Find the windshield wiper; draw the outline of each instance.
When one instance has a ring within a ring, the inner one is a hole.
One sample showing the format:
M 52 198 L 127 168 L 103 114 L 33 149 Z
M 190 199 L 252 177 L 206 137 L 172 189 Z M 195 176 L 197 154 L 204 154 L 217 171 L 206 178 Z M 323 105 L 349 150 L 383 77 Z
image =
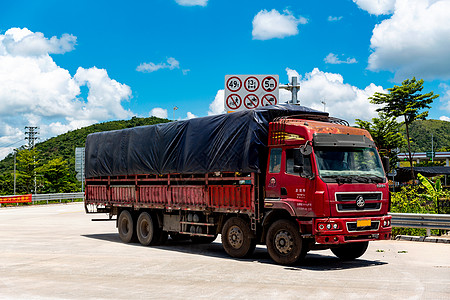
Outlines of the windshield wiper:
M 345 183 L 351 183 L 352 181 L 353 180 L 349 177 L 338 175 L 329 175 L 325 176 L 321 176 L 325 178 L 330 178 L 335 179 L 338 184 Z
M 384 182 L 384 178 L 380 176 L 372 174 L 364 174 L 366 175 L 361 175 L 358 177 L 368 178 L 366 179 L 370 180 L 375 183 L 380 183 Z

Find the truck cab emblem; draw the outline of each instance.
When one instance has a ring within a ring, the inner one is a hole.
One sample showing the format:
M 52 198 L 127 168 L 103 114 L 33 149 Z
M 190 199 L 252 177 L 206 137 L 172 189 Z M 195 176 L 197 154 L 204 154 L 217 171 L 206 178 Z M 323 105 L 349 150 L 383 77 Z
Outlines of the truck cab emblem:
M 358 195 L 360 196 L 357 196 L 356 200 L 356 204 L 358 208 L 363 208 L 365 205 L 365 200 L 362 195 Z

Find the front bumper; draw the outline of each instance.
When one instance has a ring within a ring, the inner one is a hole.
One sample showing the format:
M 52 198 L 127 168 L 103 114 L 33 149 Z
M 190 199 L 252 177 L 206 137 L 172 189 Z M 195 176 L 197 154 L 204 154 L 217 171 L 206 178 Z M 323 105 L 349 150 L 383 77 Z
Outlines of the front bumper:
M 354 242 L 381 240 L 389 240 L 391 237 L 391 222 L 392 216 L 382 216 L 380 217 L 341 218 L 329 218 L 315 219 L 313 222 L 313 234 L 315 237 L 316 243 L 323 244 L 342 244 Z

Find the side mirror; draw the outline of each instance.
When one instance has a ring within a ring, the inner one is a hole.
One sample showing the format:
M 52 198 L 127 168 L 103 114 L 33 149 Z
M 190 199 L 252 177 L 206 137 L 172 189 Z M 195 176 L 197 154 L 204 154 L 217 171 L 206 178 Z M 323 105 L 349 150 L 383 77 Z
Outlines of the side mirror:
M 305 155 L 306 156 L 310 155 L 312 152 L 312 147 L 309 141 L 308 141 L 304 144 L 306 145 L 300 146 L 300 148 L 299 149 L 301 154 Z
M 390 161 L 389 157 L 385 156 L 382 158 L 382 162 L 385 172 L 388 173 L 390 172 Z

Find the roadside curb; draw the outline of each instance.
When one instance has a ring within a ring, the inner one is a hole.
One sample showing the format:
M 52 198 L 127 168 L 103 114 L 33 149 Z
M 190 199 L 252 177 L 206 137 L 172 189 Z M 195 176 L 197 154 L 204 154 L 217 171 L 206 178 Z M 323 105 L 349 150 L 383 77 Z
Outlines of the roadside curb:
M 395 240 L 410 241 L 424 242 L 439 243 L 445 243 L 450 244 L 450 238 L 444 237 L 436 237 L 418 236 L 398 235 L 395 238 Z

